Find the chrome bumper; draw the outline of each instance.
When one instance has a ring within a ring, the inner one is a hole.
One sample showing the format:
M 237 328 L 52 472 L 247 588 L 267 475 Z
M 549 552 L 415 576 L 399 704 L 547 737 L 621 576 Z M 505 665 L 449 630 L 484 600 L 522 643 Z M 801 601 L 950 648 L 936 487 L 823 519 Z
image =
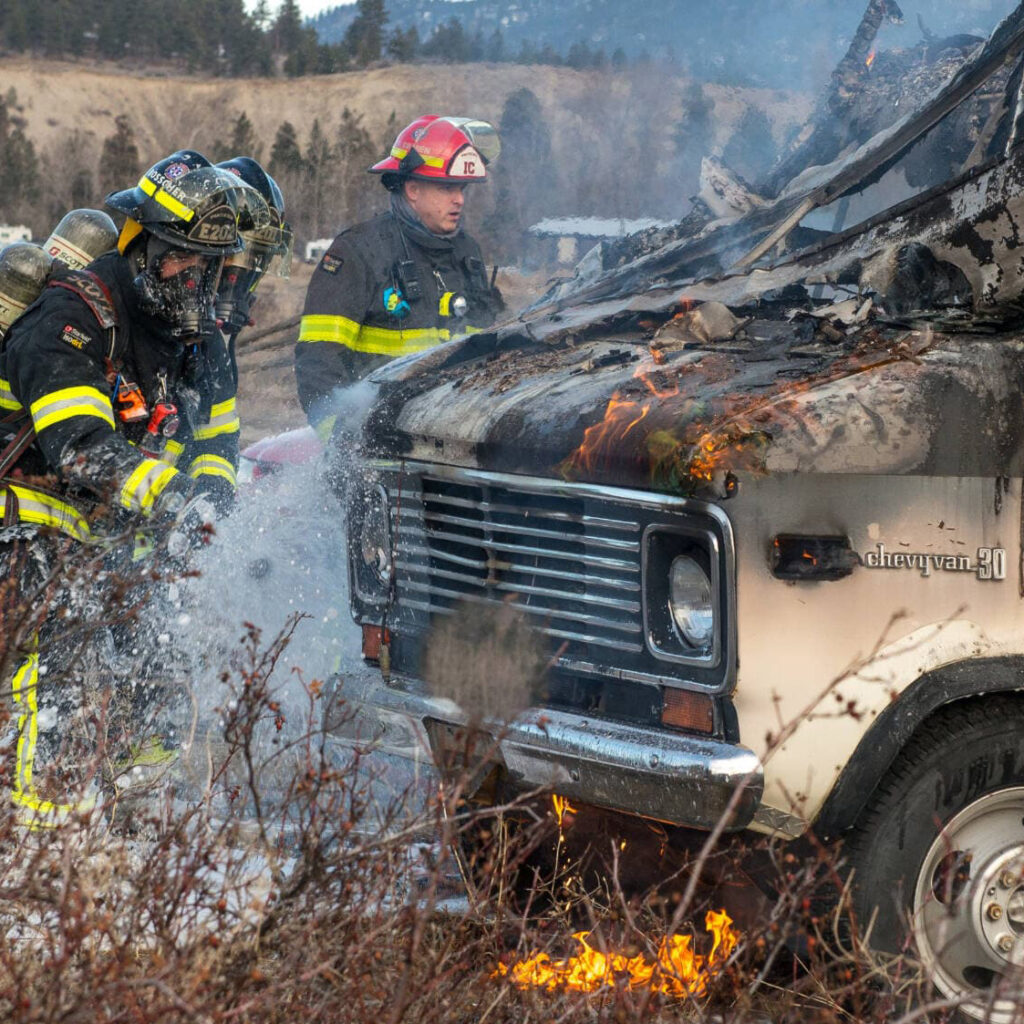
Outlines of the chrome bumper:
M 717 740 L 637 727 L 555 710 L 533 709 L 504 728 L 492 731 L 494 759 L 505 765 L 511 783 L 525 790 L 545 788 L 580 802 L 690 827 L 711 829 L 729 812 L 728 830 L 739 830 L 750 823 L 763 792 L 763 772 L 757 756 L 747 748 Z M 369 747 L 389 757 L 405 757 L 417 763 L 417 775 L 432 766 L 431 737 L 438 732 L 427 724 L 463 725 L 462 713 L 454 703 L 385 685 L 376 671 L 370 669 L 330 680 L 324 726 L 329 734 L 345 742 Z

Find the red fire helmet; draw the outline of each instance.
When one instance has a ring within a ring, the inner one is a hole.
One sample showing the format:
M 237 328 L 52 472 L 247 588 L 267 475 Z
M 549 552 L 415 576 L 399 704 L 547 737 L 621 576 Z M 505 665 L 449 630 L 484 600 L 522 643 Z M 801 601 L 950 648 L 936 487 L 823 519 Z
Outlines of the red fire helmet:
M 466 183 L 486 180 L 486 166 L 497 157 L 500 147 L 497 131 L 487 122 L 470 118 L 424 115 L 414 121 L 399 133 L 388 157 L 372 166 L 369 172 L 382 174 L 385 187 L 395 188 L 406 178 L 415 177 L 439 182 Z

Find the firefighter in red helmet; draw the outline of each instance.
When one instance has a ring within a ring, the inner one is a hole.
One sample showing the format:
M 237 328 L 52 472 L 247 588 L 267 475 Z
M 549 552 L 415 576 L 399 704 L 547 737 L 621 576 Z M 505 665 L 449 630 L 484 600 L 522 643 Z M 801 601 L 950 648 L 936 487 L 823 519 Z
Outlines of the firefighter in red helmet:
M 370 168 L 390 193 L 390 209 L 341 233 L 320 260 L 308 288 L 295 356 L 299 398 L 312 424 L 325 441 L 334 424 L 332 393 L 395 357 L 417 352 L 449 339 L 491 325 L 505 306 L 489 275 L 477 243 L 461 228 L 467 186 L 487 180 L 487 169 L 499 153 L 498 135 L 489 123 L 471 118 L 425 115 L 401 130 L 388 156 Z

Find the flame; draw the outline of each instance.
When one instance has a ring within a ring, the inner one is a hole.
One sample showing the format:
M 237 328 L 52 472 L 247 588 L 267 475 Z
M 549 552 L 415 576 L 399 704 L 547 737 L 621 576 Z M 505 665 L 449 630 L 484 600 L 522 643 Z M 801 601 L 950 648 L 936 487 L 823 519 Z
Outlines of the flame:
M 723 911 L 708 911 L 704 927 L 713 939 L 711 951 L 706 957 L 693 951 L 693 936 L 676 934 L 659 941 L 656 960 L 650 960 L 641 953 L 631 956 L 620 953 L 602 953 L 587 942 L 591 932 L 577 932 L 573 936 L 581 950 L 575 955 L 565 960 L 552 960 L 548 954 L 541 952 L 510 966 L 499 964 L 496 976 L 507 976 L 520 989 L 542 988 L 548 991 L 567 989 L 588 992 L 625 986 L 631 989 L 647 988 L 655 992 L 677 997 L 704 996 L 711 977 L 722 967 L 738 944 L 739 935 L 732 927 L 732 919 Z
M 616 448 L 651 411 L 651 401 L 641 403 L 625 396 L 617 389 L 607 404 L 602 421 L 585 429 L 582 443 L 569 457 L 566 464 L 570 470 L 593 471 L 604 457 L 615 452 Z M 653 398 L 661 400 L 679 395 L 680 387 L 678 380 L 658 368 L 665 360 L 664 354 L 651 351 L 651 364 L 641 363 L 633 375 L 633 379 L 642 382 Z
M 868 69 L 871 67 L 875 59 L 876 53 L 872 50 L 868 55 L 865 61 L 865 65 Z
M 577 813 L 576 808 L 572 806 L 568 799 L 555 793 L 552 797 L 554 811 L 560 833 L 562 828 L 564 815 Z

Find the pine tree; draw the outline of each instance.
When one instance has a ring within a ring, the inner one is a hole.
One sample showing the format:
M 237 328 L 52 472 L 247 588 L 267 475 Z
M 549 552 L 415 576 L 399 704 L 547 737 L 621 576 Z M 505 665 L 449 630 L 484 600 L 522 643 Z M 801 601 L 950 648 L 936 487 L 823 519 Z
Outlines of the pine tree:
M 274 38 L 274 49 L 281 54 L 290 55 L 297 49 L 300 43 L 303 29 L 301 15 L 298 5 L 297 0 L 283 0 L 277 16 L 274 21 L 272 33 Z
M 345 32 L 344 45 L 356 66 L 365 66 L 381 59 L 384 47 L 384 33 L 388 18 L 384 0 L 357 0 L 357 15 Z
M 414 25 L 405 30 L 398 28 L 394 29 L 388 37 L 386 48 L 387 56 L 399 63 L 409 62 L 417 56 L 420 48 L 418 31 Z
M 485 225 L 505 256 L 516 252 L 524 230 L 546 212 L 544 202 L 558 193 L 550 136 L 539 100 L 529 89 L 522 88 L 508 95 L 502 113 L 499 128 L 502 144 L 502 155 L 493 168 L 498 204 Z
M 231 159 L 237 156 L 248 156 L 259 161 L 262 148 L 256 136 L 254 126 L 244 110 L 235 121 L 232 127 L 231 137 L 223 148 L 223 155 L 218 155 L 218 160 Z
M 0 103 L 0 168 L 4 169 L 0 177 L 0 220 L 16 221 L 28 219 L 31 205 L 37 202 L 40 196 L 40 185 L 39 161 L 33 145 L 10 112 L 17 107 L 17 96 L 12 88 Z
M 500 27 L 496 27 L 493 32 L 488 41 L 485 53 L 485 59 L 492 62 L 500 62 L 506 59 L 504 39 Z
M 325 210 L 328 193 L 331 189 L 334 168 L 334 149 L 325 135 L 318 119 L 314 119 L 311 129 L 304 161 L 305 168 L 304 187 L 301 201 L 309 237 L 322 237 L 327 229 Z
M 278 127 L 271 150 L 269 170 L 274 177 L 301 172 L 304 166 L 304 161 L 298 141 L 296 129 L 289 121 L 285 121 Z
M 369 180 L 366 172 L 369 166 L 379 158 L 378 150 L 370 134 L 363 123 L 363 115 L 355 113 L 346 106 L 342 112 L 336 136 L 335 157 L 335 178 L 337 183 L 334 193 L 335 203 L 327 210 L 334 226 L 353 223 L 366 215 Z M 393 111 L 389 124 L 392 128 L 392 139 L 398 128 L 393 123 L 396 119 Z M 369 191 L 374 198 L 385 191 L 379 188 Z M 385 152 L 390 149 L 391 141 L 389 138 Z
M 139 152 L 129 118 L 124 114 L 116 116 L 114 133 L 104 140 L 100 157 L 99 176 L 100 189 L 103 194 L 126 187 L 126 183 L 134 183 L 138 178 L 142 170 Z

